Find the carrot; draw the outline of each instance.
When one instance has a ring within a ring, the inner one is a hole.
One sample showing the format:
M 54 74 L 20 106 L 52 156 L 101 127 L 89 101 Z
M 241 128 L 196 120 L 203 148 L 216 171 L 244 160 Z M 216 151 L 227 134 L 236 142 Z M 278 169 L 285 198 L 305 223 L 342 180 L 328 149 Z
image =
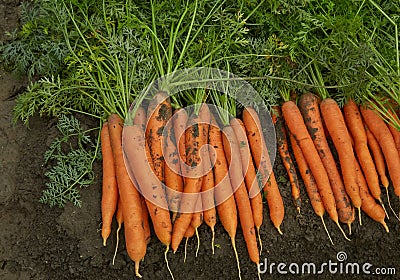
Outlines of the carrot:
M 278 151 L 288 175 L 292 193 L 292 198 L 295 206 L 298 213 L 300 213 L 301 202 L 300 193 L 300 189 L 296 171 L 294 164 L 293 164 L 289 150 L 286 133 L 285 127 L 281 116 L 281 112 L 279 106 L 273 106 L 272 119 L 275 126 L 275 129 L 277 140 Z
M 128 174 L 127 169 L 125 166 L 122 144 L 122 138 L 123 120 L 116 114 L 111 114 L 108 120 L 108 123 L 111 145 L 114 158 L 117 182 L 121 201 L 121 207 L 124 218 L 124 230 L 126 245 L 126 247 L 128 254 L 135 264 L 135 272 L 136 276 L 141 277 L 139 270 L 139 265 L 140 261 L 145 255 L 147 246 L 145 240 L 145 235 L 143 225 L 143 218 L 141 201 L 139 192 L 134 186 Z
M 146 122 L 147 120 L 146 111 L 143 106 L 139 106 L 135 114 L 133 121 L 134 124 L 141 126 L 144 132 L 146 129 Z
M 199 128 L 199 117 L 195 115 L 192 115 L 188 122 L 188 128 L 185 133 L 185 139 L 186 169 L 183 173 L 185 174 L 184 181 L 184 193 L 181 200 L 179 214 L 178 214 L 174 224 L 172 238 L 172 242 L 171 247 L 175 253 L 191 221 L 198 197 L 201 190 L 203 171 L 201 160 L 200 151 L 203 144 L 203 137 L 200 136 L 201 128 Z
M 335 197 L 336 206 L 340 222 L 347 224 L 351 229 L 351 224 L 353 221 L 353 209 L 345 188 L 342 178 L 336 165 L 336 162 L 333 156 L 326 138 L 322 119 L 318 104 L 319 102 L 316 96 L 311 93 L 306 93 L 301 96 L 299 100 L 299 108 L 303 116 L 304 121 L 308 131 L 318 152 L 320 158 L 327 173 L 334 197 Z
M 322 224 L 332 245 L 333 243 L 331 237 L 325 223 L 324 219 L 325 209 L 314 177 L 304 156 L 300 147 L 293 134 L 289 133 L 289 137 L 291 144 L 294 156 L 306 189 L 307 194 L 309 198 L 313 209 L 316 215 L 321 218 Z
M 240 148 L 235 133 L 231 126 L 225 126 L 222 131 L 223 133 L 223 146 L 226 158 L 229 165 L 229 175 L 234 194 L 235 199 L 238 210 L 240 223 L 245 241 L 247 246 L 247 250 L 252 261 L 258 265 L 259 265 L 259 253 L 257 245 L 256 234 L 251 206 L 247 190 L 244 181 L 244 177 L 242 171 L 242 166 L 240 156 Z
M 396 196 L 400 197 L 400 157 L 395 144 L 394 139 L 388 127 L 382 118 L 372 110 L 362 106 L 360 109 L 364 120 L 369 129 L 375 137 L 381 148 L 386 162 L 391 180 L 393 184 Z M 388 205 L 392 209 L 393 213 L 395 213 L 392 208 L 390 204 Z M 395 214 L 398 219 L 400 218 Z
M 335 199 L 330 185 L 329 178 L 317 151 L 309 134 L 299 109 L 293 101 L 287 101 L 282 106 L 282 112 L 287 125 L 296 142 L 300 147 L 303 154 L 317 184 L 318 190 L 322 200 L 325 209 L 331 218 L 338 226 L 341 229 L 338 218 Z
M 354 148 L 359 162 L 363 171 L 369 189 L 374 198 L 378 200 L 382 205 L 381 194 L 381 190 L 379 184 L 379 178 L 371 154 L 368 149 L 368 143 L 363 121 L 358 107 L 356 103 L 351 99 L 344 105 L 343 110 L 347 126 L 354 141 Z
M 181 175 L 181 170 L 178 151 L 176 145 L 174 132 L 172 128 L 172 121 L 170 121 L 166 124 L 165 129 L 164 146 L 165 154 L 164 158 L 165 162 L 164 169 L 166 190 L 166 194 L 168 201 L 169 208 L 172 213 L 172 221 L 174 222 L 178 211 L 181 198 L 181 194 L 183 190 L 183 179 Z
M 256 228 L 260 246 L 260 255 L 262 251 L 262 241 L 260 237 L 260 229 L 263 222 L 263 206 L 262 197 L 258 183 L 255 167 L 252 159 L 249 145 L 244 125 L 242 121 L 238 118 L 234 118 L 229 122 L 234 131 L 239 144 L 243 175 L 245 176 L 245 183 L 250 199 L 252 211 L 254 222 Z
M 381 183 L 385 188 L 388 188 L 389 184 L 388 177 L 387 179 L 386 172 L 386 166 L 382 152 L 382 151 L 375 137 L 365 124 L 365 129 L 367 137 L 367 140 L 368 146 L 372 154 L 375 165 L 377 172 L 379 175 Z
M 346 191 L 349 196 L 354 207 L 358 209 L 359 215 L 359 221 L 361 225 L 361 200 L 359 192 L 359 187 L 356 180 L 355 157 L 354 151 L 351 143 L 351 139 L 345 123 L 343 115 L 336 101 L 330 98 L 327 98 L 321 101 L 320 107 L 322 116 L 338 154 L 342 173 L 343 180 Z
M 173 125 L 173 130 L 175 135 L 175 139 L 179 155 L 179 159 L 181 167 L 181 175 L 185 168 L 186 159 L 185 152 L 185 132 L 188 119 L 188 115 L 186 110 L 182 108 L 180 109 L 175 111 L 172 117 Z
M 355 162 L 356 168 L 357 181 L 359 185 L 360 190 L 360 194 L 362 201 L 361 209 L 371 218 L 376 221 L 382 224 L 386 231 L 386 232 L 390 232 L 385 222 L 386 213 L 381 205 L 377 204 L 374 197 L 370 193 L 368 189 L 366 180 L 362 171 L 360 165 L 357 160 Z
M 399 153 L 400 153 L 400 131 L 395 128 L 392 124 L 390 120 L 388 120 L 388 126 L 391 133 L 394 139 L 396 147 Z M 393 119 L 394 120 L 398 123 L 400 123 L 400 122 L 399 118 L 395 112 L 392 108 L 389 108 L 389 113 Z
M 108 126 L 108 122 L 104 122 L 101 131 L 101 140 L 102 162 L 103 177 L 102 184 L 101 212 L 102 214 L 102 226 L 101 233 L 103 240 L 103 246 L 105 246 L 108 238 L 111 232 L 111 226 L 113 217 L 117 207 L 118 195 L 118 188 L 115 170 L 113 152 L 111 146 L 109 131 Z
M 122 200 L 118 199 L 116 216 L 116 220 L 118 225 L 116 233 L 116 243 L 114 255 L 112 261 L 113 266 L 115 264 L 115 260 L 118 249 L 119 243 L 119 233 L 121 229 L 123 222 L 123 215 L 122 210 L 121 201 Z
M 164 183 L 164 161 L 162 145 L 164 127 L 166 123 L 172 115 L 172 110 L 171 105 L 168 100 L 166 92 L 158 92 L 153 98 L 150 102 L 147 112 L 146 139 L 149 146 L 150 152 L 154 167 L 154 171 L 160 181 Z
M 243 110 L 243 114 L 242 116 L 248 139 L 251 152 L 258 171 L 262 177 L 263 189 L 268 205 L 270 213 L 270 217 L 272 222 L 280 234 L 282 234 L 280 227 L 284 217 L 284 205 L 272 168 L 265 140 L 263 136 L 260 121 L 257 112 L 252 108 L 248 107 Z
M 209 134 L 209 144 L 214 148 L 215 156 L 215 164 L 213 169 L 215 181 L 215 187 L 214 191 L 215 195 L 215 203 L 220 222 L 229 235 L 235 255 L 240 279 L 241 279 L 240 265 L 236 248 L 235 238 L 236 234 L 238 218 L 237 217 L 237 213 L 236 204 L 229 177 L 228 166 L 223 146 L 221 130 L 220 130 L 214 117 L 212 117 Z
M 187 250 L 187 245 L 189 238 L 193 237 L 195 233 L 195 230 L 193 226 L 191 225 L 190 224 L 184 235 L 185 239 L 186 237 L 184 252 L 184 263 L 186 262 Z
M 192 219 L 190 223 L 190 227 L 191 226 L 194 228 L 197 239 L 197 243 L 196 256 L 197 257 L 200 245 L 200 239 L 198 231 L 198 229 L 201 225 L 203 223 L 204 217 L 203 211 L 199 211 L 198 209 L 202 209 L 202 200 L 201 196 L 199 196 L 197 202 L 196 208 L 196 212 L 193 213 Z

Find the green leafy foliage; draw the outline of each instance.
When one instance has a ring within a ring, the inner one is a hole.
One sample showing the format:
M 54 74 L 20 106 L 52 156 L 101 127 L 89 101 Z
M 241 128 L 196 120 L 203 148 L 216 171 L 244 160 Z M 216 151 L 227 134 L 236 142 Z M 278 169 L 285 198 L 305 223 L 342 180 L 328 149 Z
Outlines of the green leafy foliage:
M 45 163 L 56 163 L 44 175 L 49 179 L 46 184 L 46 188 L 43 192 L 39 202 L 53 206 L 63 207 L 67 202 L 71 202 L 76 206 L 80 207 L 82 203 L 80 197 L 79 190 L 93 183 L 95 176 L 92 167 L 93 161 L 99 157 L 97 150 L 87 131 L 83 131 L 80 122 L 73 116 L 68 117 L 61 114 L 57 127 L 61 136 L 55 139 L 45 154 Z

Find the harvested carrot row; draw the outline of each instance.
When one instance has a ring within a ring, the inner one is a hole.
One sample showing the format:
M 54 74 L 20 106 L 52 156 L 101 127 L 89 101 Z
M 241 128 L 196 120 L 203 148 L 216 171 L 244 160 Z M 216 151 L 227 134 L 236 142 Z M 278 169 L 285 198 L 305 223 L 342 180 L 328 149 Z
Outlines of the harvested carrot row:
M 247 247 L 248 252 L 251 260 L 259 266 L 259 253 L 257 243 L 256 234 L 252 210 L 242 171 L 242 166 L 240 156 L 240 148 L 235 133 L 231 126 L 225 126 L 223 129 L 223 144 L 224 150 L 229 167 L 229 175 L 234 194 L 237 207 L 238 208 L 239 218 L 243 234 Z
M 388 179 L 386 175 L 386 165 L 385 163 L 383 154 L 378 142 L 377 141 L 375 137 L 365 124 L 365 129 L 367 137 L 367 140 L 368 146 L 372 154 L 374 163 L 377 171 L 379 175 L 381 183 L 385 188 L 388 188 L 389 184 L 389 183 Z
M 336 206 L 340 222 L 347 224 L 350 230 L 351 228 L 351 224 L 354 220 L 353 209 L 349 198 L 346 192 L 341 175 L 340 174 L 325 135 L 324 127 L 319 108 L 319 102 L 317 97 L 311 93 L 306 93 L 301 96 L 299 100 L 299 108 L 303 116 L 304 122 L 316 148 L 327 173 L 334 197 L 335 197 Z
M 262 177 L 263 189 L 268 205 L 270 212 L 270 217 L 272 222 L 280 234 L 282 234 L 280 227 L 284 218 L 284 205 L 272 168 L 265 140 L 263 136 L 260 121 L 257 112 L 252 108 L 248 107 L 243 110 L 243 122 L 246 129 L 247 136 L 251 152 L 258 171 Z
M 364 126 L 360 111 L 356 103 L 350 98 L 343 108 L 344 114 L 347 126 L 354 141 L 354 148 L 359 162 L 363 171 L 369 189 L 374 198 L 380 201 L 382 205 L 381 192 L 379 184 L 379 178 L 371 154 L 368 149 L 368 144 L 367 137 Z
M 327 98 L 321 101 L 320 107 L 322 116 L 330 135 L 338 153 L 342 174 L 344 185 L 354 207 L 358 209 L 359 215 L 359 221 L 361 225 L 361 200 L 359 192 L 359 187 L 356 180 L 355 157 L 350 136 L 345 123 L 343 115 L 336 101 L 330 98 Z
M 237 139 L 239 143 L 240 152 L 240 156 L 242 164 L 242 168 L 243 174 L 245 178 L 245 184 L 250 198 L 255 228 L 256 226 L 260 247 L 260 255 L 262 251 L 262 241 L 260 237 L 260 229 L 263 222 L 263 206 L 262 197 L 260 189 L 256 175 L 256 170 L 252 159 L 249 145 L 246 134 L 245 128 L 243 123 L 240 119 L 234 118 L 229 122 L 234 131 Z
M 322 223 L 329 239 L 332 244 L 334 243 L 331 238 L 328 230 L 325 224 L 324 218 L 325 210 L 321 197 L 318 190 L 317 184 L 305 158 L 298 143 L 293 135 L 294 134 L 289 133 L 289 137 L 291 144 L 294 156 L 306 189 L 309 198 L 313 209 L 316 215 L 321 218 Z
M 121 207 L 124 218 L 124 229 L 126 244 L 126 248 L 129 256 L 135 263 L 135 272 L 136 276 L 141 277 L 139 270 L 139 264 L 145 255 L 147 245 L 145 239 L 145 234 L 143 226 L 143 218 L 141 201 L 139 192 L 134 186 L 129 176 L 125 165 L 122 146 L 122 138 L 123 120 L 116 114 L 111 114 L 109 118 L 108 123 L 111 145 L 113 153 L 117 180 L 121 202 Z
M 101 132 L 101 140 L 102 162 L 103 177 L 102 182 L 102 195 L 101 202 L 102 224 L 101 234 L 103 239 L 103 246 L 105 246 L 108 238 L 111 232 L 111 226 L 113 217 L 115 212 L 117 208 L 118 194 L 118 188 L 115 170 L 114 159 L 113 151 L 112 151 L 108 126 L 108 122 L 105 122 L 102 127 Z
M 386 224 L 385 221 L 386 214 L 384 210 L 381 205 L 377 204 L 375 200 L 371 195 L 368 189 L 366 180 L 362 172 L 360 165 L 356 160 L 355 162 L 356 168 L 357 181 L 359 185 L 362 202 L 361 208 L 369 217 L 378 222 L 382 224 L 386 231 L 389 232 L 389 229 Z
M 322 200 L 325 209 L 331 218 L 338 226 L 341 231 L 345 235 L 339 224 L 338 214 L 336 208 L 336 204 L 327 173 L 317 151 L 309 134 L 298 107 L 293 101 L 286 101 L 282 107 L 282 112 L 290 132 L 293 136 L 296 142 L 300 147 L 303 154 L 317 184 L 318 190 Z
M 223 146 L 221 130 L 220 130 L 214 117 L 212 117 L 209 134 L 209 144 L 214 147 L 215 157 L 215 165 L 213 169 L 215 181 L 215 203 L 220 221 L 224 228 L 227 232 L 231 240 L 232 246 L 235 253 L 239 274 L 239 278 L 241 278 L 240 266 L 236 248 L 235 238 L 237 229 L 237 222 L 238 222 L 236 205 L 228 173 L 228 166 Z
M 295 206 L 298 213 L 300 213 L 301 202 L 300 193 L 300 189 L 298 180 L 296 170 L 291 157 L 289 150 L 286 133 L 285 127 L 281 116 L 281 112 L 279 106 L 274 106 L 272 114 L 272 119 L 275 126 L 275 129 L 277 140 L 278 151 L 288 175 L 291 188 L 293 202 Z

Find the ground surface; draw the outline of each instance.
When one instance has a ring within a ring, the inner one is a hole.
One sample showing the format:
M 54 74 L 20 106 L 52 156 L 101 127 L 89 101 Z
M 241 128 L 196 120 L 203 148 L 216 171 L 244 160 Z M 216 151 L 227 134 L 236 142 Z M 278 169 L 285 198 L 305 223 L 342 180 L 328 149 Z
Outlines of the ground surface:
M 107 247 L 102 247 L 100 235 L 100 186 L 101 170 L 98 162 L 95 167 L 97 176 L 96 184 L 82 191 L 83 207 L 79 208 L 69 205 L 62 209 L 41 205 L 38 201 L 45 183 L 43 160 L 43 154 L 51 141 L 56 135 L 55 121 L 36 117 L 31 120 L 29 129 L 20 124 L 12 125 L 12 109 L 15 103 L 13 97 L 27 82 L 23 79 L 14 77 L 2 71 L 0 75 L 0 274 L 0 280 L 23 279 L 133 279 L 133 266 L 126 253 L 122 239 L 115 265 L 110 264 L 115 243 L 115 227 Z M 271 224 L 266 210 L 261 236 L 264 247 L 261 257 L 262 263 L 266 261 L 269 269 L 273 262 L 272 270 L 262 275 L 262 279 L 289 279 L 300 277 L 314 279 L 363 278 L 368 276 L 362 274 L 362 265 L 367 262 L 373 265 L 368 269 L 373 274 L 376 268 L 395 268 L 398 276 L 369 275 L 369 279 L 394 279 L 400 276 L 400 222 L 396 221 L 392 215 L 388 225 L 391 233 L 385 233 L 380 225 L 363 215 L 363 226 L 354 223 L 350 242 L 345 240 L 335 225 L 325 216 L 330 233 L 336 245 L 330 244 L 319 220 L 313 213 L 304 191 L 302 195 L 303 203 L 301 216 L 297 214 L 292 203 L 288 186 L 282 165 L 277 160 L 275 168 L 286 207 L 285 219 L 282 226 L 283 236 L 279 235 Z M 187 259 L 183 264 L 184 249 L 182 245 L 176 254 L 169 253 L 168 257 L 175 279 L 238 279 L 236 264 L 229 239 L 219 222 L 216 229 L 216 243 L 215 254 L 211 255 L 211 235 L 209 229 L 203 225 L 200 229 L 201 246 L 197 258 L 195 257 L 196 243 L 195 239 L 189 240 Z M 164 248 L 153 235 L 144 260 L 141 264 L 142 279 L 170 279 L 163 257 Z M 0 38 L 4 38 L 4 32 L 18 26 L 19 1 L 14 0 L 2 1 L 0 3 Z M 242 272 L 242 279 L 257 279 L 256 266 L 249 261 L 240 229 L 236 239 Z M 284 269 L 300 267 L 305 263 L 315 263 L 318 271 L 323 263 L 331 264 L 331 273 L 328 266 L 323 266 L 324 270 L 321 275 L 296 274 L 282 275 L 277 270 L 277 264 L 282 262 L 287 265 Z M 345 274 L 349 263 L 359 263 L 360 275 Z M 396 209 L 400 208 L 399 203 L 393 203 Z M 348 260 L 341 259 L 344 252 Z

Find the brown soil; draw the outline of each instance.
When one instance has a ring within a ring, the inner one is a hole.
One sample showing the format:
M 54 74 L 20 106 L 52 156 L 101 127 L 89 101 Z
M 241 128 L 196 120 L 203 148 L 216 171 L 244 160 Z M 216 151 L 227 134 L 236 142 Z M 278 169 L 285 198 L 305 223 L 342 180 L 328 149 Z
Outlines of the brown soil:
M 100 187 L 101 171 L 100 164 L 96 163 L 95 168 L 97 176 L 95 185 L 81 191 L 83 206 L 78 208 L 68 204 L 64 209 L 50 208 L 37 202 L 45 185 L 43 153 L 57 133 L 54 120 L 33 117 L 28 128 L 19 123 L 12 125 L 12 111 L 15 101 L 12 96 L 26 84 L 25 79 L 20 79 L 2 71 L 0 75 L 0 236 L 0 279 L 8 280 L 15 279 L 133 279 L 133 264 L 127 255 L 122 238 L 115 265 L 111 264 L 115 241 L 115 226 L 107 247 L 103 247 L 100 234 Z M 393 267 L 400 275 L 400 223 L 391 215 L 388 225 L 391 233 L 386 233 L 381 226 L 363 214 L 363 226 L 354 223 L 350 242 L 345 240 L 335 225 L 325 216 L 328 228 L 336 245 L 330 244 L 319 219 L 314 215 L 303 187 L 301 215 L 297 214 L 293 205 L 285 172 L 278 158 L 275 164 L 275 170 L 286 207 L 285 219 L 282 227 L 283 235 L 279 235 L 272 225 L 265 210 L 265 222 L 260 232 L 264 247 L 260 260 L 268 259 L 268 265 L 274 262 L 273 272 L 261 275 L 262 279 L 290 279 L 299 277 L 312 279 L 365 278 L 361 270 L 359 275 L 346 274 L 345 266 L 349 263 L 363 264 L 367 262 L 372 264 L 371 272 L 378 267 Z M 221 225 L 217 223 L 215 255 L 211 254 L 211 235 L 209 230 L 204 224 L 199 231 L 201 243 L 197 258 L 195 257 L 196 239 L 190 239 L 188 243 L 186 264 L 183 262 L 184 250 L 183 244 L 176 254 L 169 253 L 168 257 L 175 279 L 238 279 L 236 263 L 230 242 Z M 163 254 L 165 248 L 158 242 L 153 234 L 145 259 L 141 264 L 142 279 L 171 279 L 165 265 Z M 339 264 L 337 273 L 330 273 L 327 266 L 321 275 L 291 274 L 283 275 L 277 272 L 277 265 L 280 261 L 287 264 L 296 263 L 300 266 L 304 263 L 315 263 L 318 269 L 322 263 L 336 262 L 343 265 L 342 275 Z M 13 30 L 18 24 L 19 0 L 0 0 L 0 39 L 4 37 L 4 31 Z M 236 239 L 242 272 L 242 279 L 257 279 L 256 266 L 249 261 L 242 235 L 239 228 Z M 396 276 L 371 275 L 367 278 L 384 279 L 395 279 Z M 336 255 L 340 252 L 346 252 L 347 260 L 339 262 Z M 393 205 L 397 211 L 400 207 L 391 189 Z

